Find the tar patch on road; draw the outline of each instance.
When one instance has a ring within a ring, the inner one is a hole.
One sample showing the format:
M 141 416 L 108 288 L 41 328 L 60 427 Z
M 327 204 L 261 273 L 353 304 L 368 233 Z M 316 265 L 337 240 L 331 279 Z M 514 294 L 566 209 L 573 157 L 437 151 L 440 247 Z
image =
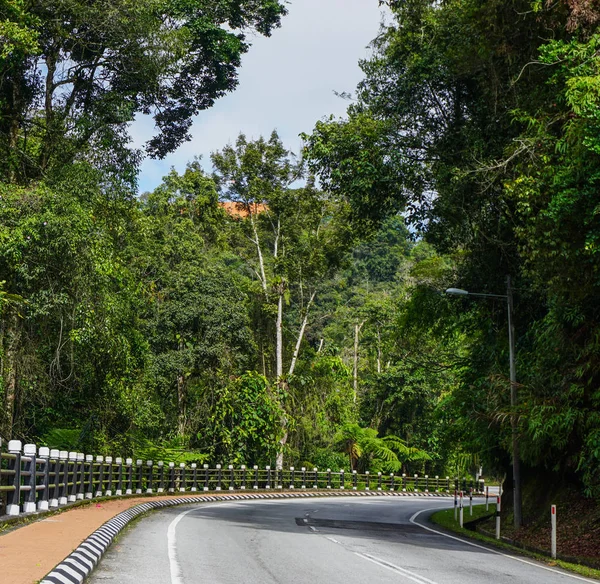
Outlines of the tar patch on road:
M 423 530 L 419 526 L 412 524 L 403 524 L 379 522 L 326 519 L 316 519 L 310 518 L 295 518 L 296 525 L 301 526 L 341 529 L 359 530 L 366 531 L 386 531 L 406 534 L 413 533 L 423 534 Z

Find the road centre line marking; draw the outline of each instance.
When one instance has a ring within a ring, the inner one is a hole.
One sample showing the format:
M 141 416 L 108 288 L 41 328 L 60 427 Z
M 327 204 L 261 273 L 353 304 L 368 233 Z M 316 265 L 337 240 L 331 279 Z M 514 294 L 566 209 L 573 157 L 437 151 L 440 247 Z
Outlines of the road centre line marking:
M 437 584 L 437 583 L 425 577 L 378 558 L 369 554 L 353 552 L 358 556 L 369 561 L 394 572 L 401 575 L 410 580 L 418 584 Z
M 458 541 L 467 545 L 481 549 L 522 563 L 574 579 L 593 584 L 598 584 L 599 580 L 594 580 L 572 574 L 546 566 L 515 556 L 501 552 L 492 548 L 477 544 L 461 538 L 444 533 L 421 524 L 416 521 L 416 518 L 422 513 L 433 509 L 422 509 L 414 514 L 409 520 L 412 523 L 426 530 L 439 535 Z M 432 510 L 442 509 L 448 509 L 448 507 L 441 507 Z
M 169 563 L 171 579 L 171 584 L 184 584 L 182 572 L 177 556 L 176 545 L 176 527 L 183 517 L 198 508 L 194 507 L 179 514 L 169 525 L 167 532 L 167 543 Z

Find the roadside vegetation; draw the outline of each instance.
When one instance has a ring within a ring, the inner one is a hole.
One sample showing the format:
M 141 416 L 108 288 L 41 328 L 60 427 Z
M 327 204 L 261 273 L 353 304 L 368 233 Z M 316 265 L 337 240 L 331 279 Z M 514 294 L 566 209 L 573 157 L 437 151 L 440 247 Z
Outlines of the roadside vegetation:
M 140 194 L 136 181 L 143 156 L 162 157 L 187 140 L 193 116 L 236 87 L 238 69 L 253 33 L 266 35 L 285 22 L 285 4 L 274 0 L 219 2 L 157 0 L 149 3 L 64 1 L 51 6 L 0 0 L 0 436 L 72 450 L 182 461 L 285 465 L 459 476 L 478 472 L 511 486 L 511 420 L 515 420 L 527 493 L 540 481 L 585 502 L 600 498 L 600 221 L 598 189 L 600 174 L 600 9 L 588 0 L 448 0 L 385 0 L 391 14 L 361 65 L 364 75 L 343 119 L 323 118 L 304 134 L 304 151 L 291 153 L 275 132 L 263 137 L 240 136 L 211 155 L 212 170 L 194 158 L 182 172 L 171 171 L 154 190 Z M 518 402 L 510 403 L 506 302 L 443 295 L 450 286 L 492 295 L 506 292 L 506 275 L 514 285 Z M 139 113 L 155 116 L 156 134 L 141 151 L 130 147 L 129 125 Z M 528 498 L 523 536 L 545 511 L 542 495 Z M 502 514 L 511 518 L 512 493 L 506 488 Z

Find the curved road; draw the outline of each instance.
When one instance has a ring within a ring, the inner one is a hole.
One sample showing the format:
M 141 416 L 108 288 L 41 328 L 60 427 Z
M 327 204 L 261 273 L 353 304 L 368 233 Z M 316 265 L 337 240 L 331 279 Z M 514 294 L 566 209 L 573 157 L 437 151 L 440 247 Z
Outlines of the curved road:
M 302 499 L 214 503 L 165 509 L 143 519 L 131 528 L 113 545 L 89 580 L 93 584 L 117 583 L 122 584 L 286 584 L 412 583 L 423 584 L 573 584 L 596 581 L 572 575 L 530 560 L 506 555 L 435 532 L 426 518 L 432 509 L 452 506 L 452 500 L 399 497 L 379 498 L 344 497 L 333 499 Z

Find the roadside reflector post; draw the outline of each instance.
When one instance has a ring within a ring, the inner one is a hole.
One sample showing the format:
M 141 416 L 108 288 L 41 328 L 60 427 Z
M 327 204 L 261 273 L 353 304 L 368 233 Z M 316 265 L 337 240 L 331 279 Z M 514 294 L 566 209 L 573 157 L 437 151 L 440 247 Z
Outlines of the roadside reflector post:
M 458 517 L 457 518 L 458 508 L 458 494 L 456 489 L 455 488 L 454 495 L 454 520 L 457 521 Z
M 470 516 L 474 515 L 473 514 L 473 488 L 471 488 L 469 494 L 470 512 Z
M 497 496 L 496 511 L 496 539 L 499 540 L 500 538 L 500 524 L 501 502 L 501 496 L 499 495 Z
M 551 505 L 551 557 L 556 560 L 557 554 L 557 541 L 556 532 L 557 522 L 556 505 Z
M 463 526 L 464 513 L 463 506 L 463 491 L 461 491 L 460 494 L 460 500 L 459 517 L 460 521 L 459 522 L 460 527 L 462 528 Z
M 235 490 L 235 479 L 234 468 L 233 464 L 228 466 L 229 470 L 230 478 L 229 490 L 231 491 Z
M 246 467 L 245 465 L 241 465 L 242 479 L 241 490 L 245 490 L 246 488 L 246 480 L 247 472 Z

